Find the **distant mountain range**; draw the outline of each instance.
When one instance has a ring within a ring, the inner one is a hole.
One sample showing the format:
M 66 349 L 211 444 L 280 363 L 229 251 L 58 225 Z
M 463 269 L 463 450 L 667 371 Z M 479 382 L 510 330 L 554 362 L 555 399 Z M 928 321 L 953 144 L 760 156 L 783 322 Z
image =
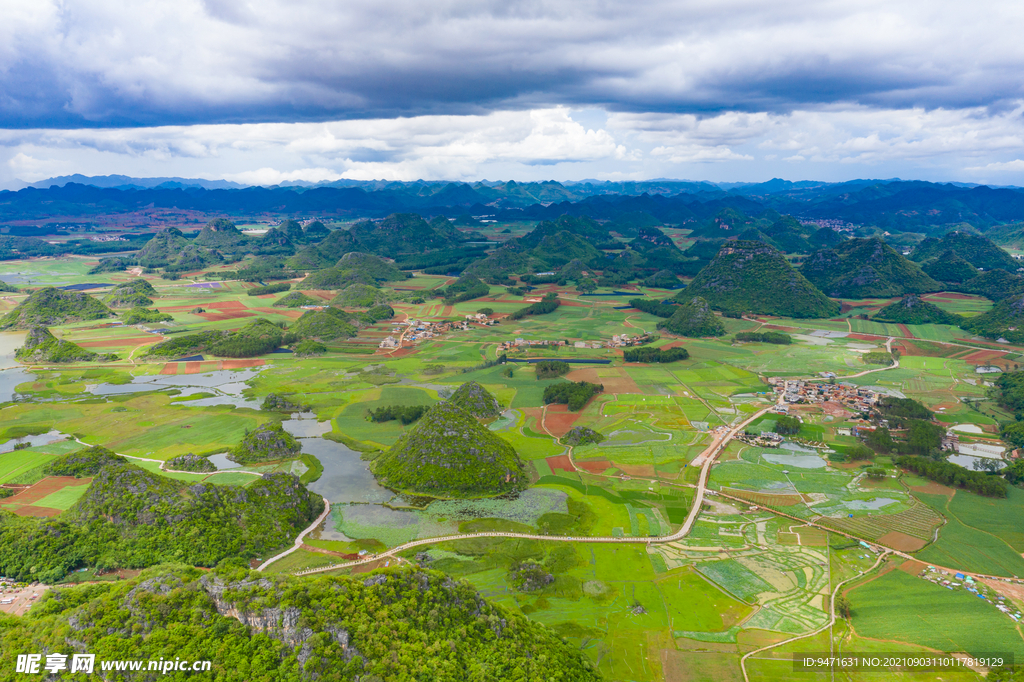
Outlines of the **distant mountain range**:
M 804 219 L 877 227 L 884 230 L 931 232 L 933 227 L 967 225 L 982 229 L 1024 219 L 1024 189 L 896 180 L 859 180 L 841 183 L 773 181 L 740 185 L 668 180 L 637 182 L 500 182 L 452 183 L 432 182 L 340 181 L 312 187 L 244 187 L 227 181 L 174 178 L 141 179 L 115 175 L 99 177 L 67 176 L 39 182 L 18 191 L 0 191 L 0 222 L 64 220 L 155 209 L 173 209 L 223 215 L 304 215 L 324 218 L 381 217 L 398 212 L 415 212 L 428 216 L 465 214 L 499 220 L 552 220 L 567 214 L 609 221 L 644 214 L 658 223 L 681 225 L 704 221 L 727 209 L 752 218 L 771 211 Z

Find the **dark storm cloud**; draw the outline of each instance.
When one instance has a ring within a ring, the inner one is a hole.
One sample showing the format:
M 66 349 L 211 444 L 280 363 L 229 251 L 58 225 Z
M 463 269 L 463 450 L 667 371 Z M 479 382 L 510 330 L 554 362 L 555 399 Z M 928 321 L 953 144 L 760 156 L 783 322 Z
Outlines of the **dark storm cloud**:
M 891 0 L 769 3 L 741 0 L 721 2 L 580 0 L 508 2 L 399 0 L 390 2 L 298 0 L 247 3 L 234 0 L 142 0 L 128 4 L 106 0 L 56 0 L 22 3 L 9 0 L 0 34 L 0 126 L 10 128 L 147 126 L 177 124 L 331 120 L 441 114 L 464 114 L 561 104 L 601 107 L 611 111 L 701 113 L 733 110 L 782 112 L 837 103 L 887 107 L 1001 107 L 1023 95 L 1018 75 L 1024 62 L 1020 36 L 1024 18 L 1020 3 Z

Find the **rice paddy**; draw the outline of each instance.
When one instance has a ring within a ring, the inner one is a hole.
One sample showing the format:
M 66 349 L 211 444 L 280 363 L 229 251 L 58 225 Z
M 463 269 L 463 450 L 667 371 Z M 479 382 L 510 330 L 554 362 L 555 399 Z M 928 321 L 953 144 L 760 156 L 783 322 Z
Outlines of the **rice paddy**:
M 609 360 L 605 365 L 573 365 L 570 379 L 602 383 L 605 390 L 576 413 L 543 404 L 545 381 L 526 363 L 484 366 L 499 356 L 498 344 L 512 339 L 606 341 L 613 335 L 654 329 L 657 317 L 618 309 L 628 297 L 580 297 L 570 290 L 566 304 L 552 314 L 431 338 L 392 354 L 375 347 L 392 326 L 386 322 L 365 329 L 355 340 L 330 344 L 328 354 L 310 361 L 279 353 L 254 359 L 145 363 L 141 349 L 162 338 L 151 330 L 80 323 L 60 326 L 64 338 L 121 356 L 119 361 L 98 367 L 46 368 L 16 387 L 25 400 L 2 406 L 4 428 L 53 429 L 128 455 L 164 460 L 179 454 L 224 452 L 259 424 L 284 417 L 255 407 L 272 392 L 304 404 L 330 429 L 329 437 L 367 454 L 391 446 L 415 424 L 368 422 L 367 410 L 387 405 L 430 405 L 470 379 L 482 383 L 508 410 L 488 427 L 517 450 L 531 475 L 532 487 L 514 499 L 430 502 L 414 509 L 339 502 L 320 538 L 309 538 L 311 548 L 344 552 L 392 547 L 409 540 L 478 529 L 633 537 L 664 536 L 679 528 L 689 512 L 698 470 L 691 463 L 711 442 L 713 428 L 733 424 L 774 400 L 765 378 L 833 372 L 843 377 L 869 369 L 862 357 L 897 336 L 901 368 L 845 379 L 919 400 L 938 412 L 941 422 L 994 428 L 1007 415 L 989 401 L 979 363 L 1011 368 L 1014 348 L 983 351 L 963 345 L 961 330 L 937 325 L 903 326 L 855 318 L 888 302 L 859 301 L 838 320 L 767 320 L 795 335 L 792 346 L 733 342 L 732 333 L 761 326 L 759 322 L 725 319 L 729 335 L 715 339 L 658 338 L 656 346 L 683 345 L 690 359 L 663 365 L 624 364 L 617 348 L 532 347 L 512 357 Z M 1015 488 L 1007 500 L 991 500 L 960 491 L 950 498 L 907 490 L 894 478 L 870 484 L 861 467 L 832 461 L 827 451 L 772 450 L 733 442 L 711 470 L 710 486 L 748 503 L 720 497 L 702 512 L 688 539 L 666 545 L 577 545 L 503 540 L 449 543 L 424 549 L 430 567 L 467 579 L 486 596 L 552 628 L 585 651 L 607 679 L 654 681 L 738 676 L 738 656 L 757 642 L 811 632 L 827 621 L 829 582 L 867 568 L 874 558 L 829 546 L 836 539 L 810 522 L 913 553 L 920 559 L 1003 575 L 1024 575 L 1023 493 Z M 855 636 L 886 638 L 891 646 L 974 647 L 978 640 L 934 625 L 943 613 L 961 608 L 963 629 L 988 627 L 990 615 L 920 581 L 895 570 L 852 591 Z M 153 306 L 174 316 L 166 328 L 176 332 L 235 328 L 257 317 L 289 324 L 297 312 L 272 307 L 272 298 L 248 297 L 241 282 L 200 288 L 154 279 L 159 295 Z M 95 386 L 124 386 L 143 377 L 194 377 L 251 363 L 238 388 L 238 404 L 201 404 L 218 388 L 157 386 L 139 393 L 96 395 Z M 487 306 L 502 314 L 523 306 L 523 299 L 493 285 L 490 297 L 449 307 L 436 300 L 395 302 L 397 318 L 452 319 Z M 0 484 L 36 483 L 52 458 L 81 444 L 63 441 L 0 455 Z M 796 409 L 804 421 L 799 436 L 841 450 L 857 441 L 838 432 L 849 424 L 816 408 Z M 527 558 L 541 563 L 556 580 L 537 594 L 518 592 L 507 578 L 511 565 Z M 34 262 L 31 277 L 64 285 L 88 280 L 83 261 Z M 932 295 L 928 299 L 953 313 L 978 315 L 990 305 L 977 297 Z M 337 557 L 302 549 L 271 568 L 275 572 L 329 564 Z M 185 480 L 244 486 L 257 478 L 247 473 L 162 474 Z M 572 426 L 589 426 L 604 435 L 602 443 L 568 449 L 558 438 Z M 78 484 L 52 492 L 36 503 L 57 512 L 70 508 L 86 489 Z M 400 285 L 425 292 L 449 282 L 442 276 L 418 276 Z M 685 667 L 679 655 L 703 648 L 707 668 Z M 908 616 L 893 617 L 892 590 L 903 590 Z M 754 432 L 773 431 L 778 417 L 770 414 L 748 428 Z M 1000 615 L 997 643 L 1017 646 Z M 748 509 L 751 505 L 777 509 L 802 521 Z M 253 471 L 292 471 L 290 460 Z M 756 661 L 748 670 L 773 670 L 772 662 Z M 828 637 L 807 641 L 829 650 Z M 137 462 L 156 473 L 160 462 Z M 0 275 L 20 267 L 6 262 Z

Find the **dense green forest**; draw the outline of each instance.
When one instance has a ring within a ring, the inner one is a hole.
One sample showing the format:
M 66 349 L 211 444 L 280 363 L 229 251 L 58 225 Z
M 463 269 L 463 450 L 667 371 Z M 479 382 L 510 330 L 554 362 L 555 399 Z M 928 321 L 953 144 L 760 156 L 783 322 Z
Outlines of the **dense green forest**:
M 510 314 L 508 319 L 513 320 L 518 320 L 530 315 L 538 315 L 550 313 L 557 309 L 561 303 L 556 293 L 552 292 L 545 295 L 541 301 L 519 309 Z
M 172 674 L 166 679 L 220 680 L 234 682 L 429 680 L 433 682 L 495 681 L 508 682 L 596 682 L 600 679 L 581 652 L 543 625 L 485 600 L 468 584 L 434 571 L 396 569 L 350 577 L 284 577 L 252 572 L 232 561 L 209 573 L 179 565 L 156 566 L 133 580 L 60 589 L 48 592 L 29 616 L 19 617 L 0 614 L 0 665 L 13 672 L 17 654 L 29 651 L 89 651 L 99 660 L 160 659 L 213 660 L 210 673 Z
M 901 467 L 947 486 L 965 489 L 983 496 L 1003 498 L 1007 496 L 1007 483 L 1000 477 L 976 471 L 972 471 L 952 463 L 920 457 L 906 455 L 895 458 L 894 462 Z
M 563 361 L 549 360 L 544 360 L 534 363 L 536 377 L 538 380 L 556 378 L 568 373 L 571 368 L 569 363 Z
M 632 347 L 623 350 L 623 358 L 625 362 L 656 363 L 668 363 L 688 359 L 689 355 L 688 351 L 684 348 L 678 347 L 668 349 L 645 347 Z
M 603 385 L 583 381 L 579 382 L 560 382 L 549 385 L 544 389 L 543 400 L 545 404 L 557 403 L 566 405 L 570 411 L 580 411 L 592 397 L 603 391 Z
M 496 496 L 524 489 L 529 483 L 524 464 L 512 446 L 480 424 L 474 416 L 449 402 L 441 402 L 434 405 L 390 448 L 373 459 L 370 468 L 382 485 L 401 491 L 436 497 L 453 498 Z
M 167 561 L 180 561 L 199 566 L 211 566 L 228 557 L 262 557 L 287 544 L 323 510 L 323 499 L 309 492 L 291 474 L 267 474 L 247 487 L 191 484 L 146 471 L 102 448 L 96 447 L 54 459 L 46 468 L 47 475 L 95 477 L 84 495 L 73 507 L 56 517 L 43 519 L 22 517 L 0 510 L 0 574 L 19 579 L 54 583 L 76 568 L 89 566 L 102 569 L 144 567 Z
M 780 332 L 769 331 L 767 332 L 739 332 L 734 335 L 735 340 L 741 342 L 756 342 L 780 345 L 790 345 L 792 342 L 792 337 L 788 334 Z

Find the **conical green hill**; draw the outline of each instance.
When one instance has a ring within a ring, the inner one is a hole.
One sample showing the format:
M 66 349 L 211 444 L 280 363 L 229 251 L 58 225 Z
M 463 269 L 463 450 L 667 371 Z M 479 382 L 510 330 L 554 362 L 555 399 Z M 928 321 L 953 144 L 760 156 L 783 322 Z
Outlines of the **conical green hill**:
M 475 381 L 469 381 L 460 386 L 450 398 L 449 402 L 475 417 L 480 418 L 488 418 L 497 416 L 501 411 L 501 404 L 485 388 Z
M 193 241 L 197 244 L 211 248 L 222 248 L 235 246 L 246 241 L 246 237 L 235 225 L 232 221 L 224 218 L 218 218 L 207 223 Z
M 424 496 L 452 498 L 492 497 L 525 489 L 529 483 L 524 464 L 512 446 L 490 431 L 469 414 L 448 402 L 433 405 L 414 427 L 371 463 L 371 469 L 382 485 L 405 492 Z
M 801 273 L 827 295 L 848 298 L 886 297 L 911 293 L 923 293 L 942 290 L 942 286 L 922 271 L 919 266 L 900 255 L 890 246 L 878 238 L 847 240 L 830 249 L 823 249 L 812 254 L 802 265 Z
M 34 327 L 27 333 L 24 345 L 16 350 L 15 357 L 22 362 L 40 364 L 90 361 L 97 358 L 97 354 L 87 350 L 69 341 L 58 339 L 45 327 Z
M 917 295 L 908 295 L 899 301 L 883 308 L 872 318 L 879 321 L 907 324 L 958 324 L 963 320 L 960 316 L 946 312 L 934 304 L 921 300 Z
M 1024 343 L 1024 294 L 1016 294 L 1003 299 L 996 304 L 992 309 L 980 315 L 964 319 L 961 327 L 981 336 L 992 339 L 1004 338 L 1013 343 L 1018 344 Z
M 682 302 L 698 296 L 703 298 L 714 308 L 730 311 L 768 314 L 804 318 L 825 318 L 839 313 L 840 305 L 828 298 L 801 274 L 795 270 L 778 250 L 760 241 L 737 240 L 724 243 L 713 260 L 699 272 L 687 288 L 675 297 Z
M 977 276 L 979 272 L 976 268 L 958 254 L 952 250 L 945 250 L 938 258 L 923 265 L 922 269 L 927 274 L 937 280 L 943 282 L 963 283 Z
M 706 300 L 700 297 L 696 297 L 684 304 L 678 306 L 672 316 L 658 324 L 658 328 L 677 334 L 689 337 L 721 336 L 725 334 L 725 330 L 720 320 L 715 316 Z
M 20 303 L 16 308 L 0 318 L 0 329 L 27 329 L 37 326 L 49 326 L 86 320 L 100 319 L 113 316 L 112 312 L 100 301 L 82 292 L 60 290 L 53 287 L 47 287 L 34 292 Z

